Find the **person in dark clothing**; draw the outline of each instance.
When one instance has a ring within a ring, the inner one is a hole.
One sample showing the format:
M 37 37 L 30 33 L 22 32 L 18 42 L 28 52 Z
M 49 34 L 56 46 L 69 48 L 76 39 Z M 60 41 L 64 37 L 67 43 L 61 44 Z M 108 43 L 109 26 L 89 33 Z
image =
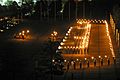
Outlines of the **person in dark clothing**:
M 70 63 L 68 61 L 67 66 L 67 70 L 69 70 L 69 67 Z
M 74 60 L 74 71 L 76 68 L 76 62 Z
M 80 70 L 82 67 L 82 62 L 80 60 Z

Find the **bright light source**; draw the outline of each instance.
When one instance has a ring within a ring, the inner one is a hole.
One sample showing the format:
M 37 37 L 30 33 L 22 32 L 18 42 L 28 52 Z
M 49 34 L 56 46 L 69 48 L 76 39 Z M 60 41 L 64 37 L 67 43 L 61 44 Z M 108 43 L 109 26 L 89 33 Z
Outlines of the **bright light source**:
M 87 58 L 83 58 L 86 60 L 87 60 Z
M 67 62 L 67 60 L 64 60 L 64 62 Z
M 101 58 L 101 56 L 98 57 Z
M 53 36 L 53 34 L 50 35 Z
M 105 55 L 105 58 L 107 58 L 107 55 Z
M 3 32 L 5 30 L 0 29 L 0 32 Z
M 6 27 L 6 29 L 9 29 L 9 27 Z
M 22 31 L 22 33 L 25 33 L 25 31 Z
M 79 61 L 79 59 L 75 59 L 78 61 Z
M 94 57 L 90 57 L 93 59 L 94 59 Z
M 66 36 L 68 36 L 68 33 L 66 33 Z
M 27 30 L 27 34 L 28 33 L 31 31 Z
M 54 58 L 52 61 L 53 62 L 55 62 Z
M 18 34 L 21 35 L 21 33 Z
M 60 45 L 64 45 L 63 41 L 62 43 L 61 41 Z
M 58 49 L 62 49 L 61 45 L 60 47 L 59 45 Z
M 65 40 L 67 39 L 63 39 L 63 42 L 67 41 Z

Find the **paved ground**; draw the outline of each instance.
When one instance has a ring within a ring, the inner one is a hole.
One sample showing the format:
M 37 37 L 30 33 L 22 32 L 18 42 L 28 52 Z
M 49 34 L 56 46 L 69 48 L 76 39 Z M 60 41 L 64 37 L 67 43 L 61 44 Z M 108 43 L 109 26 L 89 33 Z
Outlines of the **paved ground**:
M 62 20 L 59 24 L 59 22 L 51 22 L 35 20 L 29 20 L 31 21 L 26 20 L 14 28 L 5 32 L 0 34 L 0 73 L 1 75 L 0 80 L 33 80 L 37 79 L 33 76 L 36 75 L 35 70 L 36 64 L 38 64 L 37 61 L 39 61 L 39 69 L 36 70 L 41 73 L 39 75 L 39 76 L 43 74 L 41 72 L 47 68 L 48 67 L 46 62 L 47 58 L 49 60 L 47 57 L 51 55 L 46 55 L 48 54 L 44 52 L 47 50 L 43 50 L 44 48 L 43 42 L 47 41 L 48 39 L 48 37 L 54 29 L 59 32 L 57 33 L 60 34 L 64 35 L 65 29 L 69 22 L 62 22 Z M 20 30 L 27 29 L 25 28 L 30 29 L 30 33 L 32 34 L 33 38 L 32 40 L 17 40 L 13 39 L 13 35 L 19 31 Z M 40 80 L 45 77 L 43 76 L 39 78 L 41 79 Z
M 54 24 L 54 22 L 49 23 L 45 22 L 34 21 L 31 23 L 32 21 L 25 21 L 25 22 L 21 24 L 17 27 L 11 31 L 6 32 L 8 33 L 0 34 L 1 37 L 0 38 L 1 43 L 0 46 L 0 70 L 1 75 L 0 80 L 51 80 L 50 77 L 49 73 L 41 74 L 45 67 L 47 67 L 43 64 L 45 63 L 44 60 L 46 56 L 48 57 L 48 55 L 43 56 L 45 54 L 42 54 L 41 50 L 43 46 L 41 46 L 41 41 L 43 41 L 48 38 L 42 38 L 52 31 L 51 28 L 59 31 L 64 35 L 66 31 L 68 28 L 69 22 L 59 23 L 59 22 Z M 53 75 L 53 80 L 91 80 L 114 80 L 118 78 L 118 80 L 120 79 L 119 75 L 120 71 L 120 61 L 119 54 L 117 54 L 117 65 L 112 65 L 108 67 L 106 64 L 106 67 L 101 67 L 97 66 L 96 68 L 91 67 L 86 69 L 86 67 L 85 66 L 82 70 L 78 68 L 80 67 L 78 65 L 77 68 L 78 66 L 77 70 L 73 70 L 73 66 L 71 66 L 71 70 L 64 73 L 64 75 Z M 10 36 L 21 29 L 25 28 L 27 25 L 27 28 L 31 29 L 31 31 L 34 35 L 39 37 L 39 40 L 38 38 L 34 40 L 28 41 L 20 41 L 8 39 L 8 36 L 10 39 Z M 34 57 L 34 55 L 37 55 L 37 57 L 40 61 L 40 63 L 39 75 L 35 73 L 35 64 L 38 62 L 35 62 Z M 53 26 L 58 26 L 57 29 Z M 98 28 L 97 26 L 93 26 L 93 27 Z M 46 26 L 47 28 L 47 29 L 43 27 Z M 100 33 L 102 36 L 103 31 L 102 33 Z M 97 33 L 96 36 L 98 35 Z M 90 65 L 91 66 L 94 64 Z M 103 27 L 102 29 L 104 29 Z M 96 38 L 98 38 L 97 36 Z M 41 27 L 38 27 L 39 26 Z M 107 40 L 106 41 L 107 43 Z
M 106 29 L 105 24 L 92 24 L 90 39 L 89 48 L 89 55 L 92 56 L 96 57 L 97 58 L 97 62 L 96 67 L 94 67 L 94 63 L 92 62 L 90 62 L 90 66 L 88 67 L 87 68 L 87 63 L 85 63 L 83 62 L 81 70 L 80 67 L 80 63 L 78 62 L 76 62 L 76 69 L 74 69 L 74 65 L 69 65 L 69 70 L 65 70 L 67 71 L 60 77 L 61 76 L 54 76 L 54 80 L 119 80 L 120 78 L 119 76 L 120 70 L 119 71 L 120 66 L 119 68 L 120 63 L 119 63 L 120 61 L 118 49 L 119 51 L 119 49 L 116 45 L 113 34 L 111 34 L 112 32 L 110 27 L 109 27 L 111 39 L 112 39 L 113 47 L 114 51 L 115 49 L 116 60 L 116 64 L 114 64 L 113 60 L 113 56 L 111 51 L 110 48 L 109 42 L 109 38 L 106 33 Z M 99 65 L 102 63 L 99 63 L 99 57 L 98 59 L 99 54 L 103 59 L 104 61 L 103 66 Z M 108 65 L 107 59 L 103 56 L 107 55 L 107 57 L 110 57 L 111 65 Z M 72 56 L 69 56 L 65 59 L 71 58 L 71 57 L 75 57 L 79 59 L 74 53 Z M 67 69 L 67 64 L 66 62 L 65 68 Z M 76 55 L 78 55 L 79 57 L 79 54 Z

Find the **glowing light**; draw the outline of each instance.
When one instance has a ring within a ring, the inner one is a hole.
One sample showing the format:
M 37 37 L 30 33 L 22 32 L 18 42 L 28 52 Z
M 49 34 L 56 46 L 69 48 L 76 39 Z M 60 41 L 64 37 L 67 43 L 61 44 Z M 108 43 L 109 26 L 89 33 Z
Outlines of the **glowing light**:
M 66 46 L 63 47 L 66 49 Z
M 91 57 L 91 59 L 94 59 L 94 57 Z
M 67 62 L 67 60 L 64 60 L 64 62 Z
M 62 43 L 61 41 L 60 45 L 64 45 L 63 41 Z
M 112 56 L 115 57 L 115 55 L 112 44 L 111 38 L 109 33 L 108 24 L 106 20 L 104 21 L 106 25 L 106 32 L 109 39 L 109 43 L 110 49 L 112 53 Z
M 66 36 L 68 36 L 68 33 L 66 33 Z
M 61 45 L 60 47 L 59 45 L 58 49 L 62 49 Z
M 87 60 L 87 58 L 83 58 L 86 60 Z
M 28 33 L 31 31 L 27 30 L 27 34 Z
M 52 61 L 53 62 L 55 62 L 54 58 Z
M 65 40 L 67 39 L 63 39 L 63 42 L 67 41 Z
M 65 36 L 65 39 L 69 38 Z
M 18 34 L 21 35 L 21 33 Z
M 23 35 L 25 32 L 26 31 L 22 31 Z
M 101 56 L 98 57 L 101 58 Z
M 57 36 L 58 33 L 55 31 L 53 31 L 53 35 Z
M 105 58 L 107 58 L 107 55 L 105 55 Z
M 5 30 L 0 29 L 0 32 L 3 32 Z
M 79 61 L 79 59 L 75 59 L 78 61 Z

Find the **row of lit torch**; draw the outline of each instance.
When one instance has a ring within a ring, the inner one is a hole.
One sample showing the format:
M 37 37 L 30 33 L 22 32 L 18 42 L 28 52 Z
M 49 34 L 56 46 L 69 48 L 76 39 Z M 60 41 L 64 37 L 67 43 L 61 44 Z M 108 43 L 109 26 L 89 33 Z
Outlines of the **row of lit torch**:
M 75 28 L 76 28 L 78 27 L 70 27 L 67 33 L 66 34 L 66 35 L 63 40 L 60 44 L 61 45 L 57 48 L 60 49 L 80 49 L 78 50 L 83 49 L 89 48 L 88 47 L 89 39 L 91 27 L 91 23 L 90 25 L 88 21 L 87 24 L 85 21 L 86 26 L 84 26 L 84 28 L 77 28 L 79 29 L 85 29 L 84 35 L 82 37 L 80 36 L 73 36 L 73 38 L 75 41 L 76 39 L 78 44 L 74 46 L 65 46 L 65 43 L 68 38 L 69 35 L 70 37 L 71 30 Z M 76 22 L 79 24 L 82 24 L 81 20 L 80 22 Z M 82 50 L 83 52 L 84 54 L 84 50 Z M 82 26 L 77 26 L 80 27 Z M 80 42 L 80 40 L 81 40 L 81 41 Z M 80 50 L 80 52 L 81 52 L 81 51 Z

